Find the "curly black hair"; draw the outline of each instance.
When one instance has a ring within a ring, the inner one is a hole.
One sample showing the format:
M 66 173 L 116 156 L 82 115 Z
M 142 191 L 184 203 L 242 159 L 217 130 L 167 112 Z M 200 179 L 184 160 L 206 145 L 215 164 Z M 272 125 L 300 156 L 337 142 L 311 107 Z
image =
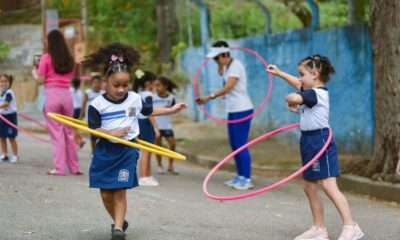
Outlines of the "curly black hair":
M 84 57 L 86 58 L 82 61 L 83 66 L 87 67 L 91 69 L 95 69 L 97 67 L 102 66 L 104 75 L 108 76 L 117 71 L 109 71 L 116 67 L 119 69 L 124 69 L 128 72 L 132 66 L 140 64 L 140 55 L 138 51 L 131 46 L 120 43 L 112 43 L 100 48 L 94 53 L 89 55 Z M 122 62 L 116 61 L 111 61 L 111 56 L 113 55 L 124 58 Z
M 317 69 L 320 73 L 320 77 L 321 81 L 326 82 L 328 82 L 331 74 L 335 74 L 335 70 L 330 61 L 328 58 L 319 54 L 315 54 L 307 57 L 301 60 L 297 65 L 304 64 L 310 69 Z

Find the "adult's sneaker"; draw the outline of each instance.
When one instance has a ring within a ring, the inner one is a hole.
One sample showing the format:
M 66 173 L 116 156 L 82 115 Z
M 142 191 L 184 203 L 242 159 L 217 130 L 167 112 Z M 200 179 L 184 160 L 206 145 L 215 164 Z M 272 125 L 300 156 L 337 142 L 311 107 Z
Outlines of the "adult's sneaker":
M 17 163 L 19 161 L 19 157 L 14 155 L 13 154 L 10 158 L 10 163 Z
M 312 226 L 310 229 L 300 235 L 294 238 L 296 239 L 293 240 L 329 240 L 327 229 L 326 227 L 322 227 Z
M 254 186 L 251 180 L 251 179 L 242 178 L 242 176 L 235 184 L 234 183 L 232 187 L 235 189 L 240 190 L 246 190 L 254 188 Z
M 237 176 L 233 177 L 233 178 L 229 180 L 224 182 L 224 184 L 228 186 L 229 187 L 233 187 L 233 185 L 237 183 L 239 180 L 240 179 L 239 176 Z

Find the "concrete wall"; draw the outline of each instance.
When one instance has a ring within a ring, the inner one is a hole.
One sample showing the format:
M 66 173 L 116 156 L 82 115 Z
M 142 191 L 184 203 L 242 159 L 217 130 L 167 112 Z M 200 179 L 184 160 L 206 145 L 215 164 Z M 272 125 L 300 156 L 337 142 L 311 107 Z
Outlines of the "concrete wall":
M 335 137 L 341 151 L 369 154 L 372 146 L 374 122 L 373 113 L 373 79 L 372 52 L 370 32 L 367 24 L 356 25 L 319 31 L 314 31 L 310 29 L 305 29 L 276 34 L 256 36 L 229 42 L 232 47 L 237 46 L 249 48 L 257 52 L 270 63 L 276 64 L 281 69 L 297 76 L 297 64 L 299 60 L 313 53 L 318 53 L 328 56 L 336 70 L 336 74 L 332 76 L 327 86 L 330 92 L 330 102 L 331 106 L 330 121 Z M 272 95 L 267 105 L 253 120 L 253 128 L 263 132 L 292 123 L 299 121 L 299 117 L 295 114 L 288 112 L 285 106 L 284 97 L 294 90 L 281 79 L 274 77 Z M 248 90 L 254 104 L 258 106 L 266 95 L 269 80 L 262 64 L 257 58 L 243 51 L 231 51 L 232 57 L 240 59 L 246 68 L 248 79 Z M 180 71 L 188 75 L 192 81 L 196 71 L 205 57 L 204 53 L 201 48 L 189 48 L 180 55 Z M 222 86 L 221 77 L 217 75 L 215 63 L 211 61 L 207 65 L 209 92 L 215 91 Z M 207 108 L 214 114 L 220 116 L 225 116 L 223 100 L 219 99 L 208 104 Z M 187 85 L 181 95 L 187 102 L 194 105 L 192 85 Z M 191 118 L 204 121 L 204 117 L 197 107 L 193 107 L 185 113 Z M 202 86 L 208 86 L 205 82 L 206 69 L 203 69 L 200 79 Z M 286 138 L 295 139 L 293 134 L 285 134 Z

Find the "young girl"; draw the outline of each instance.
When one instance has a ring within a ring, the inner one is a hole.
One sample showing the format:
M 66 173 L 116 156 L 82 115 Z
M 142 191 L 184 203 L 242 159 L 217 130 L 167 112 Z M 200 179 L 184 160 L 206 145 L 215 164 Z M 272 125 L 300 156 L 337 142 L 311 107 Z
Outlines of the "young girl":
M 148 115 L 160 115 L 176 113 L 187 107 L 185 103 L 177 104 L 169 108 L 153 108 L 152 105 L 143 102 L 140 96 L 133 92 L 128 92 L 128 86 L 130 78 L 130 66 L 139 64 L 140 56 L 136 50 L 129 46 L 118 43 L 114 43 L 101 48 L 95 53 L 85 58 L 83 62 L 84 66 L 94 68 L 100 65 L 104 67 L 103 74 L 104 72 L 106 87 L 106 93 L 93 100 L 88 109 L 88 120 L 90 128 L 110 135 L 134 142 L 139 133 L 138 118 L 139 114 Z M 99 188 L 102 200 L 104 205 L 114 222 L 111 235 L 113 240 L 118 240 L 125 239 L 125 231 L 129 224 L 125 220 L 127 207 L 126 190 L 138 186 L 136 172 L 137 160 L 139 156 L 139 150 L 131 147 L 104 139 L 100 139 L 95 148 L 89 174 L 91 188 Z
M 329 97 L 328 90 L 325 86 L 329 79 L 330 75 L 336 73 L 328 58 L 317 54 L 305 58 L 299 62 L 298 69 L 300 77 L 298 78 L 279 70 L 277 66 L 269 65 L 267 71 L 282 78 L 299 91 L 286 96 L 286 101 L 289 111 L 300 113 L 300 127 L 301 131 L 300 148 L 303 165 L 307 164 L 320 150 L 324 145 L 329 133 Z M 343 222 L 343 230 L 338 240 L 354 240 L 361 239 L 364 235 L 357 223 L 353 219 L 346 199 L 337 186 L 336 179 L 339 175 L 339 171 L 337 147 L 333 138 L 328 148 L 324 154 L 309 168 L 303 173 L 304 183 L 304 190 L 308 198 L 313 218 L 313 224 L 312 228 L 295 238 L 295 240 L 317 239 L 322 240 L 328 240 L 328 234 L 324 219 L 323 201 L 318 193 L 321 187 L 331 200 L 338 210 Z
M 153 103 L 155 107 L 172 107 L 175 103 L 175 99 L 173 94 L 173 90 L 177 89 L 177 85 L 167 78 L 162 76 L 157 78 L 154 82 L 154 88 L 156 92 L 153 96 Z M 156 137 L 155 143 L 160 146 L 162 146 L 162 138 L 164 137 L 167 141 L 170 149 L 174 152 L 176 144 L 175 142 L 174 133 L 172 129 L 172 121 L 171 116 L 160 116 L 155 118 L 155 120 L 160 132 L 160 135 Z M 178 176 L 179 172 L 174 168 L 173 161 L 174 163 L 174 158 L 169 158 L 169 162 L 167 172 Z M 160 155 L 156 155 L 158 166 L 157 173 L 161 174 L 165 173 L 162 163 L 162 159 Z
M 85 90 L 85 94 L 84 94 L 81 108 L 80 115 L 79 119 L 83 119 L 90 104 L 95 98 L 103 94 L 104 94 L 104 90 L 101 89 L 102 84 L 102 80 L 101 76 L 95 75 L 97 76 L 92 77 L 91 83 L 91 87 L 90 88 Z M 92 154 L 93 152 L 95 147 L 98 139 L 96 136 L 91 135 L 90 137 Z
M 71 85 L 70 90 L 73 101 L 73 118 L 78 119 L 79 119 L 81 110 L 82 102 L 82 93 L 80 88 L 81 82 L 80 78 L 75 76 L 74 76 L 71 81 Z M 81 148 L 82 148 L 85 143 L 85 141 L 83 137 L 82 137 L 77 129 L 74 129 L 74 136 L 75 144 Z
M 145 103 L 153 105 L 152 93 L 153 87 L 153 83 L 156 78 L 154 74 L 148 71 L 137 70 L 135 73 L 136 77 L 133 87 L 132 91 L 138 92 L 142 99 Z M 142 151 L 140 160 L 139 183 L 140 186 L 158 186 L 159 182 L 151 174 L 151 153 L 147 151 Z M 139 139 L 152 143 L 154 143 L 155 136 L 159 137 L 160 133 L 158 129 L 157 125 L 153 117 L 139 115 L 139 124 L 140 132 Z
M 0 114 L 5 118 L 17 126 L 17 113 L 16 115 L 17 108 L 16 99 L 12 90 L 11 91 L 11 87 L 13 80 L 13 76 L 4 74 L 0 76 Z M 10 163 L 15 163 L 19 160 L 17 152 L 17 141 L 16 143 L 17 130 L 7 124 L 7 123 L 0 119 L 0 135 L 1 147 L 2 153 L 0 157 L 0 161 L 4 161 L 9 159 Z M 7 152 L 8 154 L 7 145 L 7 138 L 9 139 L 12 149 L 13 154 L 8 159 Z

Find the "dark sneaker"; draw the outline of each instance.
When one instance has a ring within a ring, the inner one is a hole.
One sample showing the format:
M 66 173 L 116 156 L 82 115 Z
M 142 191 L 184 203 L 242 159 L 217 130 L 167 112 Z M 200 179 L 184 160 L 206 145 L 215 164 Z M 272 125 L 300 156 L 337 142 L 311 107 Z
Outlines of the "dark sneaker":
M 125 234 L 122 230 L 118 229 L 113 229 L 111 235 L 111 240 L 125 240 Z
M 3 154 L 1 154 L 0 157 L 0 162 L 7 161 L 8 160 L 8 156 Z
M 124 233 L 127 229 L 129 225 L 129 223 L 125 220 L 123 224 L 122 230 L 123 230 Z M 114 224 L 111 224 L 111 232 L 112 232 L 114 228 Z

